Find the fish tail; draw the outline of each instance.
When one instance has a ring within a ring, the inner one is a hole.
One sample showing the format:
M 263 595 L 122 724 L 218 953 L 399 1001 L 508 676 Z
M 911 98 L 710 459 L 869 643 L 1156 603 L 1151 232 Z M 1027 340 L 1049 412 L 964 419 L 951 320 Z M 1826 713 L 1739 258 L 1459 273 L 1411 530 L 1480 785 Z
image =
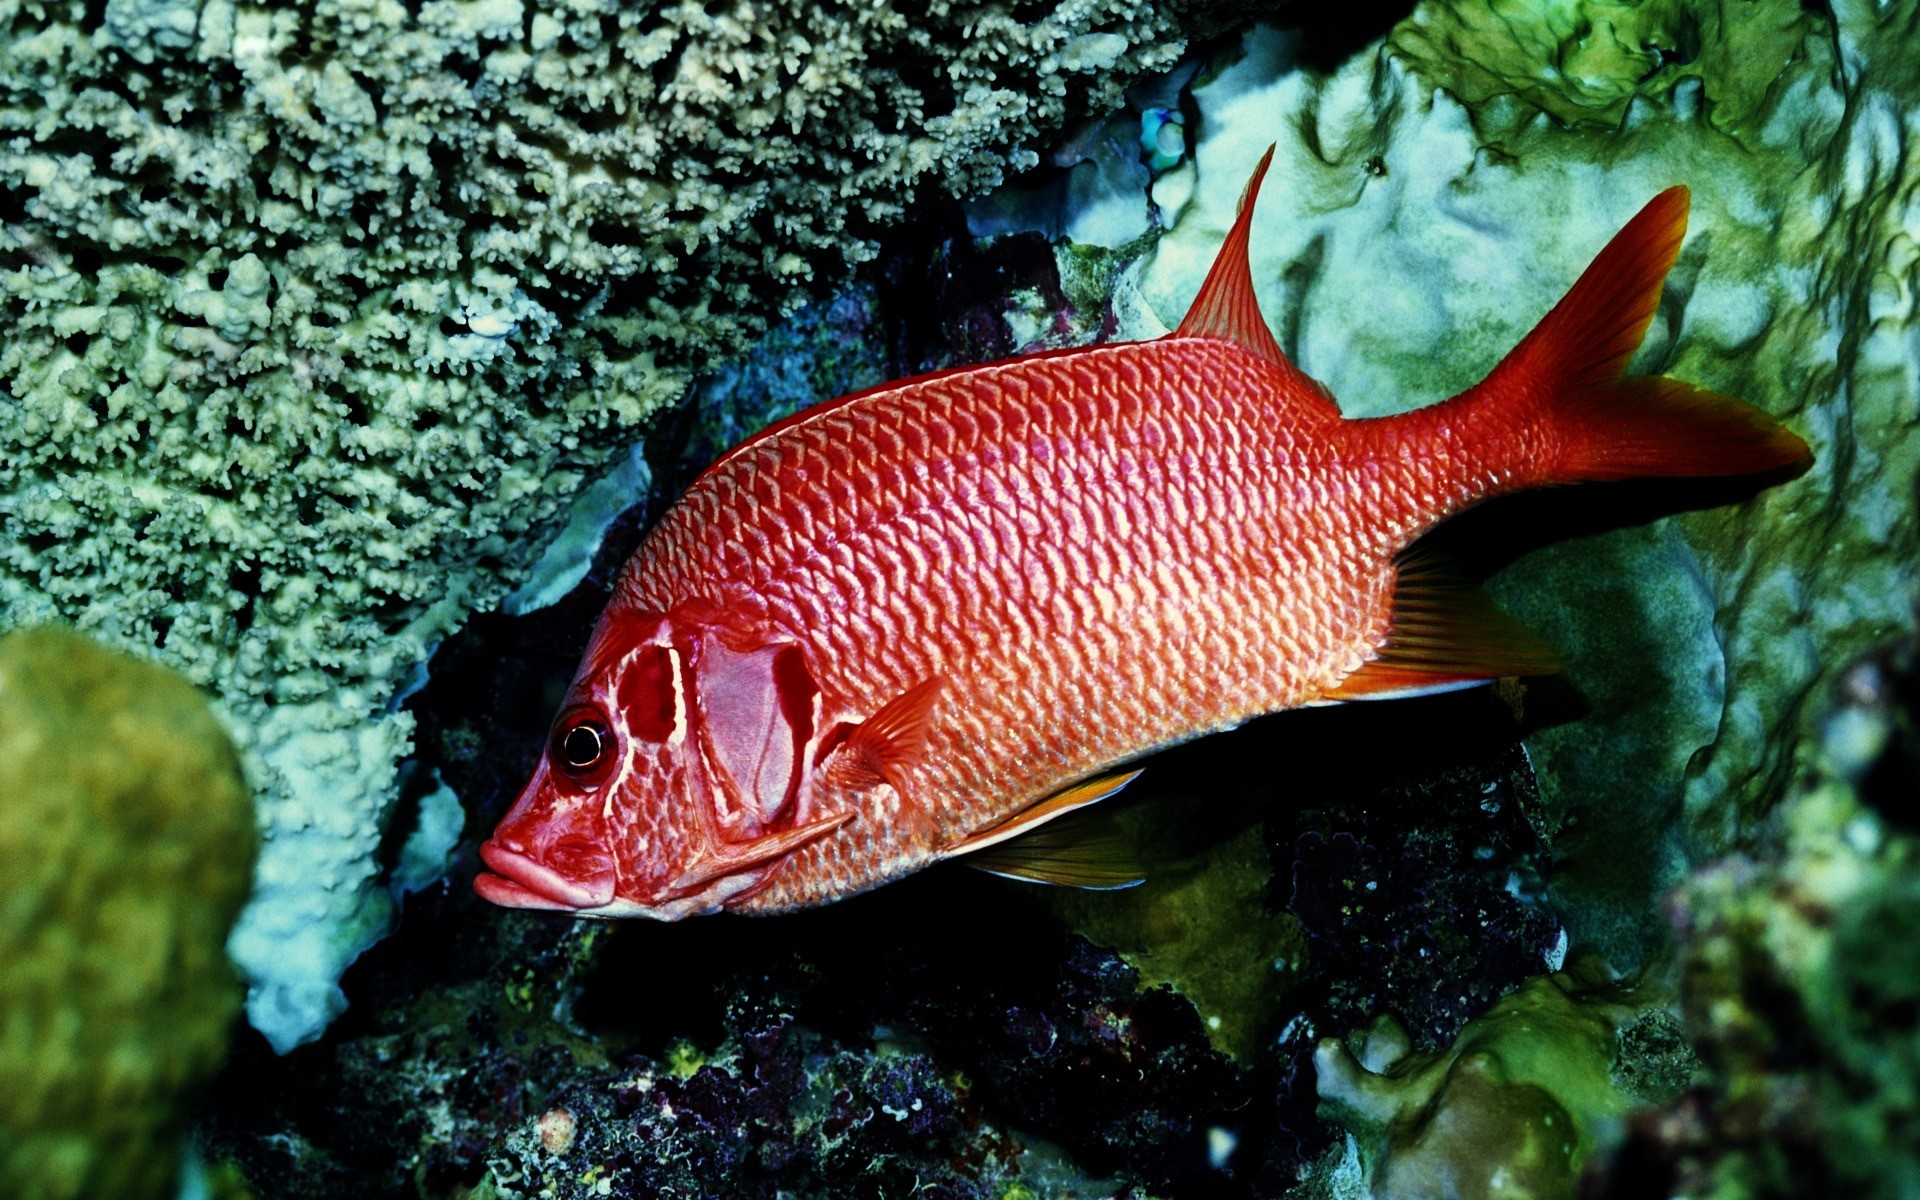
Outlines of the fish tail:
M 1564 297 L 1467 398 L 1508 430 L 1526 430 L 1527 460 L 1512 477 L 1514 487 L 1640 477 L 1741 475 L 1774 471 L 1810 461 L 1808 444 L 1766 413 L 1738 400 L 1662 376 L 1626 376 L 1625 367 L 1644 337 L 1685 234 L 1690 198 L 1684 185 L 1659 193 L 1613 238 Z

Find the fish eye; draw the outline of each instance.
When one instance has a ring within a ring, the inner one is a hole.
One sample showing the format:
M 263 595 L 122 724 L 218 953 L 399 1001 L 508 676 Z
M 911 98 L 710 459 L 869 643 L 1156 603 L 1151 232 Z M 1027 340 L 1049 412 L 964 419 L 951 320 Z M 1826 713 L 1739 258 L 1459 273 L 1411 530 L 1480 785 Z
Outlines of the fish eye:
M 560 723 L 553 736 L 550 753 L 562 772 L 576 778 L 592 772 L 609 758 L 612 747 L 611 733 L 604 723 L 591 717 L 580 716 Z

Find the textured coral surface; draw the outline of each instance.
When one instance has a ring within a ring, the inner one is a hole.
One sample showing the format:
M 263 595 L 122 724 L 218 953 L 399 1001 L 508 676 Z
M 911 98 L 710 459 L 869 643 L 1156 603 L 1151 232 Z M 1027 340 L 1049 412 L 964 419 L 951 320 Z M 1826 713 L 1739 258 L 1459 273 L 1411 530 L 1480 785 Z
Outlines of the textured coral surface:
M 1248 37 L 1241 58 L 1195 83 L 1201 133 L 1194 161 L 1154 185 L 1173 227 L 1122 295 L 1122 329 L 1147 333 L 1176 322 L 1230 220 L 1241 180 L 1270 141 L 1279 143 L 1253 231 L 1254 278 L 1281 344 L 1355 416 L 1402 411 L 1475 384 L 1567 288 L 1608 236 L 1656 191 L 1680 181 L 1693 187 L 1691 231 L 1637 365 L 1735 395 L 1781 417 L 1814 447 L 1813 472 L 1777 487 L 1618 486 L 1533 495 L 1476 513 L 1455 543 L 1489 569 L 1517 560 L 1493 584 L 1505 607 L 1545 634 L 1566 659 L 1564 720 L 1528 739 L 1558 830 L 1556 888 L 1574 933 L 1630 968 L 1665 937 L 1653 898 L 1691 863 L 1724 851 L 1782 792 L 1811 697 L 1848 656 L 1907 626 L 1920 530 L 1910 499 L 1919 455 L 1920 300 L 1919 5 L 1799 4 L 1427 2 L 1374 47 L 1326 75 L 1302 68 L 1298 34 L 1266 30 Z
M 926 191 L 977 191 L 1035 160 L 1025 144 L 1180 52 L 1170 15 L 1136 0 L 997 8 L 958 5 L 662 4 L 327 0 L 294 6 L 73 1 L 0 7 L 0 379 L 0 625 L 60 616 L 113 641 L 152 647 L 222 699 L 261 785 L 265 844 L 258 892 L 233 945 L 252 982 L 249 1015 L 283 1047 L 315 1034 L 338 1009 L 337 974 L 389 921 L 375 853 L 412 727 L 390 704 L 439 640 L 531 562 L 567 499 L 620 454 L 639 420 L 682 393 L 695 369 L 870 251 L 872 235 Z
M 1920 648 L 1907 639 L 1851 664 L 1825 717 L 1817 764 L 1777 813 L 1752 851 L 1717 860 L 1691 875 L 1673 904 L 1690 1019 L 1710 1068 L 1707 1082 L 1673 1111 L 1641 1122 L 1636 1131 L 1649 1182 L 1686 1197 L 1849 1195 L 1878 1200 L 1920 1193 L 1920 911 Z
M 151 1200 L 170 1195 L 186 1121 L 179 1105 L 223 1060 L 242 993 L 222 946 L 249 884 L 255 844 L 252 806 L 232 746 L 200 695 L 172 672 L 110 652 L 69 631 L 47 628 L 0 636 L 0 978 L 0 1194 L 12 1200 Z

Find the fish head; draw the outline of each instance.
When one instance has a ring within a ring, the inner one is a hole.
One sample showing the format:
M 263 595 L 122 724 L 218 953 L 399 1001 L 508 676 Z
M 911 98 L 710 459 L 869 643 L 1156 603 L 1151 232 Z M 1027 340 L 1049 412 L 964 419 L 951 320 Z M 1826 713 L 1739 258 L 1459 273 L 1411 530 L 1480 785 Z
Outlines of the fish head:
M 846 817 L 798 820 L 806 766 L 813 751 L 818 692 L 798 645 L 742 633 L 696 613 L 647 614 L 612 608 L 602 617 L 528 784 L 479 853 L 489 869 L 474 881 L 477 894 L 503 906 L 569 911 L 583 916 L 676 918 L 717 910 L 759 891 L 794 850 L 839 826 Z

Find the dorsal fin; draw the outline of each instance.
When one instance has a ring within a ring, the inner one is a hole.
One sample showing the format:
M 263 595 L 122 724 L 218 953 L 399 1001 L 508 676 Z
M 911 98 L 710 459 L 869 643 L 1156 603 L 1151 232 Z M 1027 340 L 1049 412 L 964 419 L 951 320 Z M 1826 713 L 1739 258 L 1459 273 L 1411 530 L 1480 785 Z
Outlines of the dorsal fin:
M 1261 313 L 1251 279 L 1248 259 L 1252 217 L 1260 186 L 1274 156 L 1275 146 L 1270 145 L 1251 175 L 1241 197 L 1234 224 L 1225 239 L 1200 290 L 1172 337 L 1210 337 L 1232 342 L 1279 368 L 1290 380 L 1299 385 L 1303 395 L 1324 404 L 1330 415 L 1338 415 L 1337 405 L 1321 385 L 1296 367 L 1283 353 Z
M 1134 780 L 1141 773 L 1138 769 L 1094 777 L 1051 795 L 997 824 L 978 830 L 945 852 L 948 857 L 976 852 L 1007 841 L 1068 813 L 1083 808 L 1114 795 Z
M 1560 670 L 1557 656 L 1537 635 L 1503 612 L 1444 555 L 1421 545 L 1400 556 L 1392 599 L 1390 632 L 1378 655 L 1326 694 L 1326 700 L 1386 699 L 1431 694 L 1509 676 L 1547 675 Z
M 1261 314 L 1252 284 L 1248 259 L 1251 221 L 1260 186 L 1276 149 L 1270 145 L 1251 175 L 1240 200 L 1235 223 L 1225 239 L 1200 290 L 1176 331 L 1174 336 L 1209 336 L 1231 341 L 1277 365 L 1292 369 Z

